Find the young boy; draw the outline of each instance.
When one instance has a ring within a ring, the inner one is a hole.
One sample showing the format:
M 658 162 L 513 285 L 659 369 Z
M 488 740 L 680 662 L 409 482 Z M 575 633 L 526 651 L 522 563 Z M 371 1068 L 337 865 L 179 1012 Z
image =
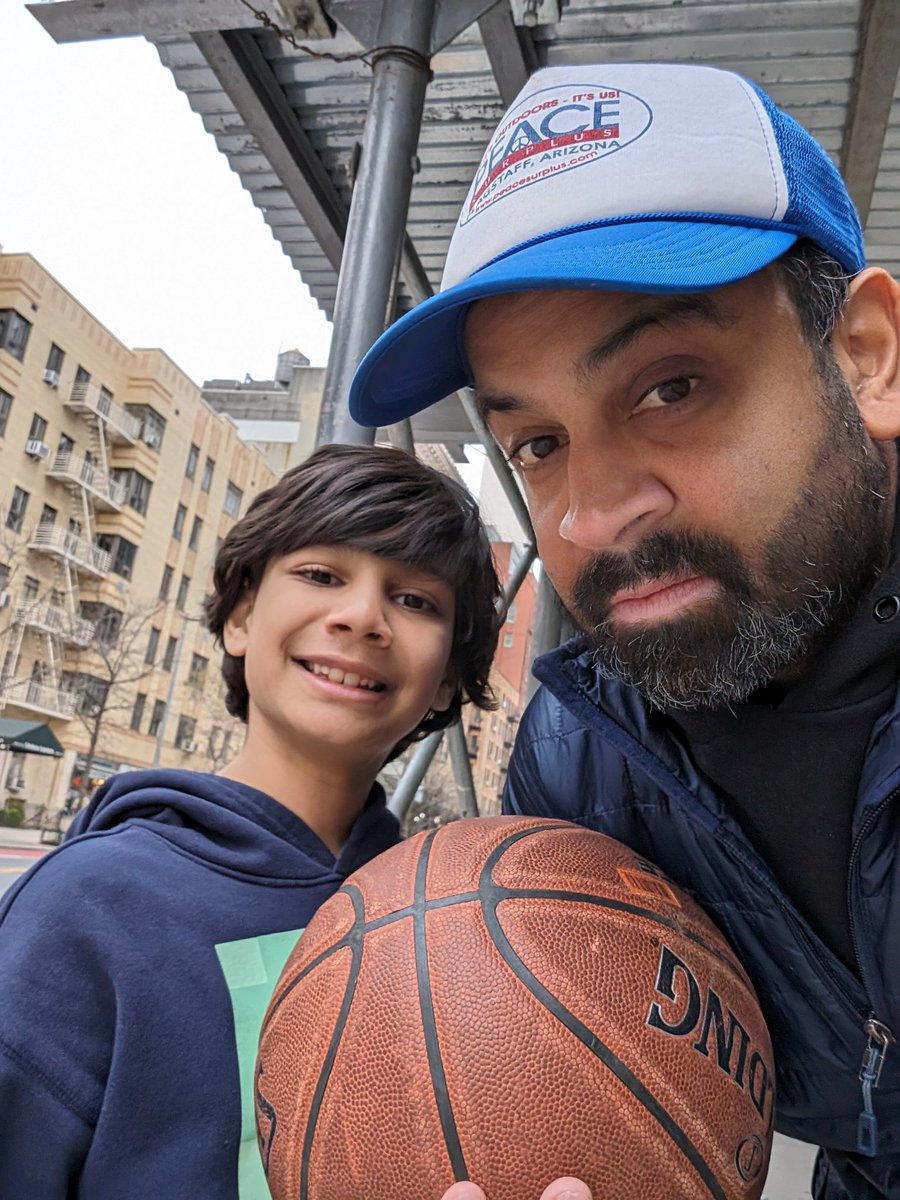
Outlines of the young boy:
M 497 636 L 497 580 L 476 505 L 461 487 L 397 450 L 334 446 L 322 448 L 257 498 L 218 551 L 208 625 L 222 644 L 229 711 L 247 721 L 246 744 L 218 776 L 172 769 L 127 773 L 104 784 L 66 838 L 7 894 L 0 910 L 0 1189 L 3 1200 L 131 1200 L 226 1200 L 236 1197 L 241 1101 L 231 1002 L 215 945 L 302 927 L 351 872 L 400 838 L 375 773 L 412 741 L 455 720 L 465 699 L 490 708 L 488 671 Z

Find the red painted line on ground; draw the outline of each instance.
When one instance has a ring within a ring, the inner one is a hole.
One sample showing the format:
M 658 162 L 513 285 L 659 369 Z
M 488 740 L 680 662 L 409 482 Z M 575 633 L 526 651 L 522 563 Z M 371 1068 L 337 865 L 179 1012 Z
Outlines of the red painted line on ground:
M 0 849 L 0 856 L 10 857 L 39 858 L 48 852 L 44 849 L 22 848 L 20 849 L 8 847 L 4 847 Z

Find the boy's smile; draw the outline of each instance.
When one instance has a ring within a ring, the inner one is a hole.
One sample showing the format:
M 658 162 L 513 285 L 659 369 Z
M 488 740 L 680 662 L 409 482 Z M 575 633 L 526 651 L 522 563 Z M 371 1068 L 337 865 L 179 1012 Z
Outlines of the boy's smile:
M 230 654 L 244 657 L 249 703 L 248 741 L 265 746 L 267 753 L 339 754 L 349 768 L 378 769 L 391 750 L 432 709 L 447 707 L 454 693 L 447 672 L 453 632 L 455 599 L 453 589 L 432 575 L 400 562 L 347 546 L 311 546 L 270 561 L 255 592 L 236 608 L 226 630 L 226 646 Z

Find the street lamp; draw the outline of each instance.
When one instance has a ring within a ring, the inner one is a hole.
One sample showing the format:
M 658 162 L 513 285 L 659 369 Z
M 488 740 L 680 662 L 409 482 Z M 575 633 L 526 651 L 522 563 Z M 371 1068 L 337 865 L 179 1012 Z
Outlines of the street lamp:
M 182 648 L 185 641 L 188 623 L 203 621 L 205 618 L 203 613 L 183 614 L 183 624 L 177 639 L 173 656 L 169 683 L 164 710 L 157 732 L 152 767 L 157 768 L 160 764 L 164 738 L 174 695 Z

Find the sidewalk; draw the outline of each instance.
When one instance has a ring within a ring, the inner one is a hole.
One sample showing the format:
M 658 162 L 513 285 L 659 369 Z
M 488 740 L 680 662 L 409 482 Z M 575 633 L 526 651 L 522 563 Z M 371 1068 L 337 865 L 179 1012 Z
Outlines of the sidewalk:
M 45 851 L 53 847 L 40 843 L 40 829 L 24 829 L 0 825 L 0 849 L 26 849 L 30 850 L 37 849 Z

